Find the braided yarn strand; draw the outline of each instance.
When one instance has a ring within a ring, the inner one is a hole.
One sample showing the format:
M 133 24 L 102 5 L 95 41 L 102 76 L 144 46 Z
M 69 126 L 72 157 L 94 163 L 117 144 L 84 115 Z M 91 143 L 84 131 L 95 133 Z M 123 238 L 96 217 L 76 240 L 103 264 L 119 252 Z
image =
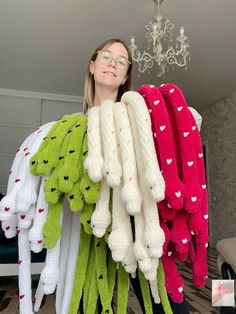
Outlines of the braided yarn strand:
M 135 156 L 134 146 L 133 139 L 131 131 L 131 126 L 129 120 L 126 104 L 119 102 L 114 104 L 113 108 L 114 112 L 115 122 L 120 148 L 122 162 L 123 174 L 124 185 L 121 191 L 122 198 L 129 214 L 133 215 L 140 211 L 142 202 L 140 189 L 138 185 L 137 178 L 137 170 Z
M 110 187 L 114 187 L 119 185 L 122 173 L 121 165 L 118 159 L 116 132 L 114 123 L 113 110 L 113 106 L 114 102 L 110 100 L 106 100 L 101 103 L 100 108 L 100 120 L 102 140 L 104 159 L 103 174 L 107 182 Z
M 102 147 L 101 140 L 100 119 L 99 120 L 100 112 L 100 108 L 97 106 L 93 106 L 95 107 L 90 108 L 88 112 L 88 127 L 87 131 L 88 137 L 88 154 L 84 162 L 84 166 L 87 171 L 91 181 L 96 182 L 101 181 L 103 174 L 102 175 L 103 164 Z
M 151 126 L 151 122 L 147 107 L 145 102 L 143 98 L 139 93 L 130 91 L 123 94 L 121 101 L 128 104 L 129 109 L 129 115 L 131 111 L 135 118 L 137 132 L 140 145 L 140 149 L 142 156 L 144 167 L 144 173 L 146 182 L 148 183 L 149 191 L 153 199 L 158 202 L 165 198 L 165 182 L 160 170 L 156 154 L 152 135 Z

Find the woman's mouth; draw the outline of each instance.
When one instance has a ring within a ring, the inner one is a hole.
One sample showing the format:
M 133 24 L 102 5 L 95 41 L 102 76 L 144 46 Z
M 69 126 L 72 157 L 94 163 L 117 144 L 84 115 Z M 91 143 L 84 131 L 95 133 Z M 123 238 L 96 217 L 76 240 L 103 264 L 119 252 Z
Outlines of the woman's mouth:
M 110 71 L 105 71 L 102 73 L 106 74 L 110 75 L 108 76 L 116 77 L 116 74 Z

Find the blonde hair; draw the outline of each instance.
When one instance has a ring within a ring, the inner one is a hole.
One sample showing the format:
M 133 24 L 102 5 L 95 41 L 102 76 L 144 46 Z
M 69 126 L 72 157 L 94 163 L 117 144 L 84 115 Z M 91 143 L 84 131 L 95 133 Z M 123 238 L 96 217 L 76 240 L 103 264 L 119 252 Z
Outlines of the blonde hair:
M 92 55 L 88 64 L 87 69 L 85 76 L 84 88 L 83 107 L 83 113 L 86 113 L 89 108 L 93 106 L 93 101 L 95 93 L 95 84 L 93 75 L 91 74 L 89 69 L 91 61 L 95 61 L 97 56 L 97 52 L 103 49 L 105 46 L 110 45 L 114 43 L 120 43 L 126 48 L 128 55 L 128 59 L 131 63 L 128 69 L 127 74 L 127 79 L 125 83 L 119 87 L 118 91 L 117 100 L 118 101 L 120 101 L 120 99 L 124 92 L 125 92 L 131 89 L 132 85 L 132 59 L 131 54 L 125 42 L 119 39 L 108 39 L 96 48 L 96 49 Z

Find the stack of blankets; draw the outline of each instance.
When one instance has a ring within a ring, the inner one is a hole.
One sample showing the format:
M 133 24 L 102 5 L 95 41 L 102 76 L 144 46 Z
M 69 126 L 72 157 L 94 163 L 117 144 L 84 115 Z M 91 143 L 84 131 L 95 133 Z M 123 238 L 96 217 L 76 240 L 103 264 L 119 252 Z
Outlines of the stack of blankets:
M 19 301 L 21 314 L 30 314 L 39 311 L 43 296 L 55 292 L 56 296 L 55 308 L 57 314 L 77 313 L 81 304 L 85 313 L 96 313 L 98 302 L 101 303 L 103 313 L 113 313 L 112 301 L 116 299 L 117 314 L 126 313 L 129 287 L 129 276 L 138 276 L 143 296 L 146 313 L 152 313 L 152 297 L 156 303 L 162 302 L 165 313 L 172 313 L 167 295 L 176 303 L 183 302 L 184 282 L 176 267 L 176 261 L 183 262 L 189 259 L 192 267 L 193 281 L 198 287 L 204 286 L 207 275 L 208 214 L 207 193 L 203 153 L 199 130 L 195 119 L 187 105 L 183 93 L 176 85 L 167 83 L 160 86 L 142 85 L 137 92 L 129 91 L 123 94 L 120 102 L 104 101 L 101 105 L 90 108 L 87 115 L 78 113 L 64 116 L 60 120 L 43 125 L 28 136 L 17 151 L 9 176 L 7 193 L 0 203 L 0 218 L 6 237 L 11 238 L 18 234 L 19 270 Z M 41 252 L 43 248 L 47 249 L 45 264 L 41 274 L 33 305 L 32 299 L 30 264 L 30 251 Z

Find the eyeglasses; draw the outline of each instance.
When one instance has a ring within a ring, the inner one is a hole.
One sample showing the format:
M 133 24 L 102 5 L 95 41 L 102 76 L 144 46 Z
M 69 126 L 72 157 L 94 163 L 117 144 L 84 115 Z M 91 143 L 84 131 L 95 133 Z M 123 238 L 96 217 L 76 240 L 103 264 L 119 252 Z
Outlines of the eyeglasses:
M 104 51 L 97 51 L 98 55 L 98 60 L 101 62 L 105 64 L 109 64 L 113 59 L 113 56 L 111 52 L 106 50 L 102 50 Z M 128 69 L 128 67 L 132 63 L 125 58 L 126 57 L 120 56 L 115 59 L 115 60 L 117 68 L 124 70 Z

